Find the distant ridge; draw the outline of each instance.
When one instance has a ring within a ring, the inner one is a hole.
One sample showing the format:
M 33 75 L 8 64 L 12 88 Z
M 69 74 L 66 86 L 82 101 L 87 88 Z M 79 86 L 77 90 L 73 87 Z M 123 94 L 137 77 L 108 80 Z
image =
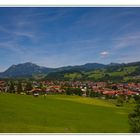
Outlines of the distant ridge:
M 41 67 L 35 64 L 29 62 L 21 64 L 13 65 L 10 67 L 5 71 L 1 73 L 0 72 L 0 77 L 6 77 L 4 78 L 13 77 L 21 77 L 32 76 L 33 74 L 46 73 L 47 73 L 53 69 L 51 68 Z
M 54 73 L 55 71 L 55 73 L 59 72 L 59 73 L 63 72 L 66 73 L 67 71 L 69 72 L 73 71 L 82 72 L 94 71 L 93 70 L 106 68 L 107 69 L 112 69 L 113 67 L 114 71 L 116 67 L 125 66 L 140 66 L 140 62 L 123 63 L 122 64 L 116 63 L 112 63 L 105 65 L 106 64 L 94 63 L 87 63 L 83 65 L 69 66 L 62 67 L 56 68 L 51 68 L 39 66 L 35 64 L 30 62 L 26 62 L 26 63 L 19 64 L 10 66 L 8 69 L 3 72 L 0 73 L 0 78 L 4 78 L 21 77 L 32 77 L 33 75 L 40 74 L 44 74 L 46 75 L 50 73 Z
M 92 63 L 88 63 L 84 65 L 74 66 L 69 66 L 57 68 L 54 68 L 42 67 L 30 62 L 26 62 L 26 63 L 19 64 L 10 66 L 8 69 L 3 72 L 0 73 L 0 77 L 8 78 L 9 77 L 22 77 L 31 76 L 35 74 L 39 74 L 44 73 L 42 74 L 47 74 L 51 72 L 63 71 L 64 70 L 70 70 L 75 69 L 73 70 L 87 71 L 99 68 L 102 68 L 106 66 L 104 64 Z

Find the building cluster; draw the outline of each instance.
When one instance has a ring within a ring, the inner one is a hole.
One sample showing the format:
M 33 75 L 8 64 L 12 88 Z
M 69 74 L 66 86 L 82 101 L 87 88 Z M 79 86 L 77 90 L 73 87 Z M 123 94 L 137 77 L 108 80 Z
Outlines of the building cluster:
M 31 87 L 32 87 L 28 92 L 28 94 L 37 94 L 44 93 L 48 94 L 55 93 L 53 94 L 61 93 L 65 93 L 65 90 L 68 88 L 80 88 L 83 93 L 83 96 L 87 96 L 87 94 L 90 90 L 91 91 L 95 93 L 99 93 L 103 95 L 105 95 L 116 96 L 121 94 L 128 95 L 139 95 L 140 93 L 140 83 L 119 83 L 113 84 L 105 82 L 101 82 L 85 81 L 32 81 L 31 83 Z M 4 81 L 0 81 L 0 92 L 8 92 L 10 87 L 8 82 Z M 26 89 L 26 83 L 24 82 L 21 83 L 22 87 L 22 93 L 27 92 Z M 15 90 L 16 92 L 17 88 L 14 84 Z

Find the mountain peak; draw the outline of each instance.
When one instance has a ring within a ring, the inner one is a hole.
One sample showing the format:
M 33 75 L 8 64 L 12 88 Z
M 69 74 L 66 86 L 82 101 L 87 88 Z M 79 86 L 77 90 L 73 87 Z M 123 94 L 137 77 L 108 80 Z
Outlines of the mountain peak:
M 36 66 L 38 65 L 31 62 L 24 62 L 26 63 L 16 64 L 19 65 L 30 65 L 31 66 L 36 65 Z
M 33 74 L 46 73 L 52 68 L 49 68 L 41 67 L 35 64 L 30 62 L 27 62 L 25 63 L 14 65 L 13 65 L 6 70 L 6 71 L 2 73 L 3 77 L 16 77 L 20 76 L 18 77 L 27 76 L 32 76 Z
M 36 64 L 29 62 L 24 62 L 26 63 L 14 64 L 9 67 L 10 68 L 15 68 L 15 67 L 24 65 L 33 66 L 33 65 L 38 66 Z

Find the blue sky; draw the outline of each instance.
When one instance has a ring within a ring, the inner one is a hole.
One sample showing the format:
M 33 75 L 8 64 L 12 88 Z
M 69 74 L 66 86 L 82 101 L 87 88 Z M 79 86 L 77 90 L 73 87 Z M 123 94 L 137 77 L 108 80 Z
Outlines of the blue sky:
M 57 67 L 71 65 L 79 65 L 94 62 L 107 64 L 111 62 L 118 62 L 116 63 L 139 61 L 140 59 L 140 8 L 115 8 L 101 7 L 103 8 L 95 7 L 90 8 L 88 7 L 84 8 L 68 7 L 59 7 L 55 8 L 51 7 L 41 8 L 30 7 L 26 8 L 19 7 L 3 8 L 1 6 L 0 11 L 0 71 L 3 71 L 13 64 L 17 64 L 21 63 L 30 62 L 35 63 L 41 66 L 52 67 Z

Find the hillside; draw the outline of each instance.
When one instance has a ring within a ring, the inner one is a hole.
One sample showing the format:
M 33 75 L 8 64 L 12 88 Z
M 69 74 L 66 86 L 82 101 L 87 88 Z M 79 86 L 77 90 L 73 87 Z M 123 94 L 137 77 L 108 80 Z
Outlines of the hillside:
M 41 67 L 35 64 L 29 62 L 25 63 L 16 65 L 13 65 L 7 69 L 7 70 L 0 74 L 1 77 L 9 78 L 10 77 L 30 77 L 34 74 L 47 73 L 53 69 L 51 68 Z
M 111 81 L 116 82 L 121 81 L 125 82 L 130 81 L 140 81 L 140 63 L 138 62 L 133 62 L 135 63 L 122 64 L 110 65 L 105 66 L 107 67 L 86 71 L 63 71 L 55 72 L 51 73 L 46 76 L 46 79 L 56 79 L 61 80 L 59 79 L 68 80 L 86 80 L 103 81 Z
M 31 77 L 37 75 L 44 74 L 42 75 L 47 74 L 53 72 L 69 71 L 73 70 L 80 71 L 88 71 L 96 69 L 105 67 L 105 65 L 103 64 L 93 63 L 89 63 L 84 65 L 72 66 L 67 66 L 58 68 L 54 68 L 42 67 L 32 63 L 28 62 L 26 63 L 15 65 L 13 65 L 10 67 L 5 71 L 1 73 L 0 72 L 0 77 L 2 78 L 23 77 Z
M 84 65 L 70 66 L 63 67 L 57 68 L 52 68 L 42 67 L 32 63 L 27 62 L 29 63 L 17 64 L 19 65 L 13 65 L 6 70 L 5 72 L 1 73 L 0 74 L 0 78 L 16 78 L 18 77 L 23 78 L 27 77 L 25 78 L 31 77 L 36 79 L 55 80 L 85 80 L 104 81 L 111 81 L 116 82 L 121 81 L 125 82 L 130 81 L 140 81 L 140 62 L 126 63 L 119 64 L 115 63 L 112 63 L 107 65 L 95 63 L 88 63 Z

